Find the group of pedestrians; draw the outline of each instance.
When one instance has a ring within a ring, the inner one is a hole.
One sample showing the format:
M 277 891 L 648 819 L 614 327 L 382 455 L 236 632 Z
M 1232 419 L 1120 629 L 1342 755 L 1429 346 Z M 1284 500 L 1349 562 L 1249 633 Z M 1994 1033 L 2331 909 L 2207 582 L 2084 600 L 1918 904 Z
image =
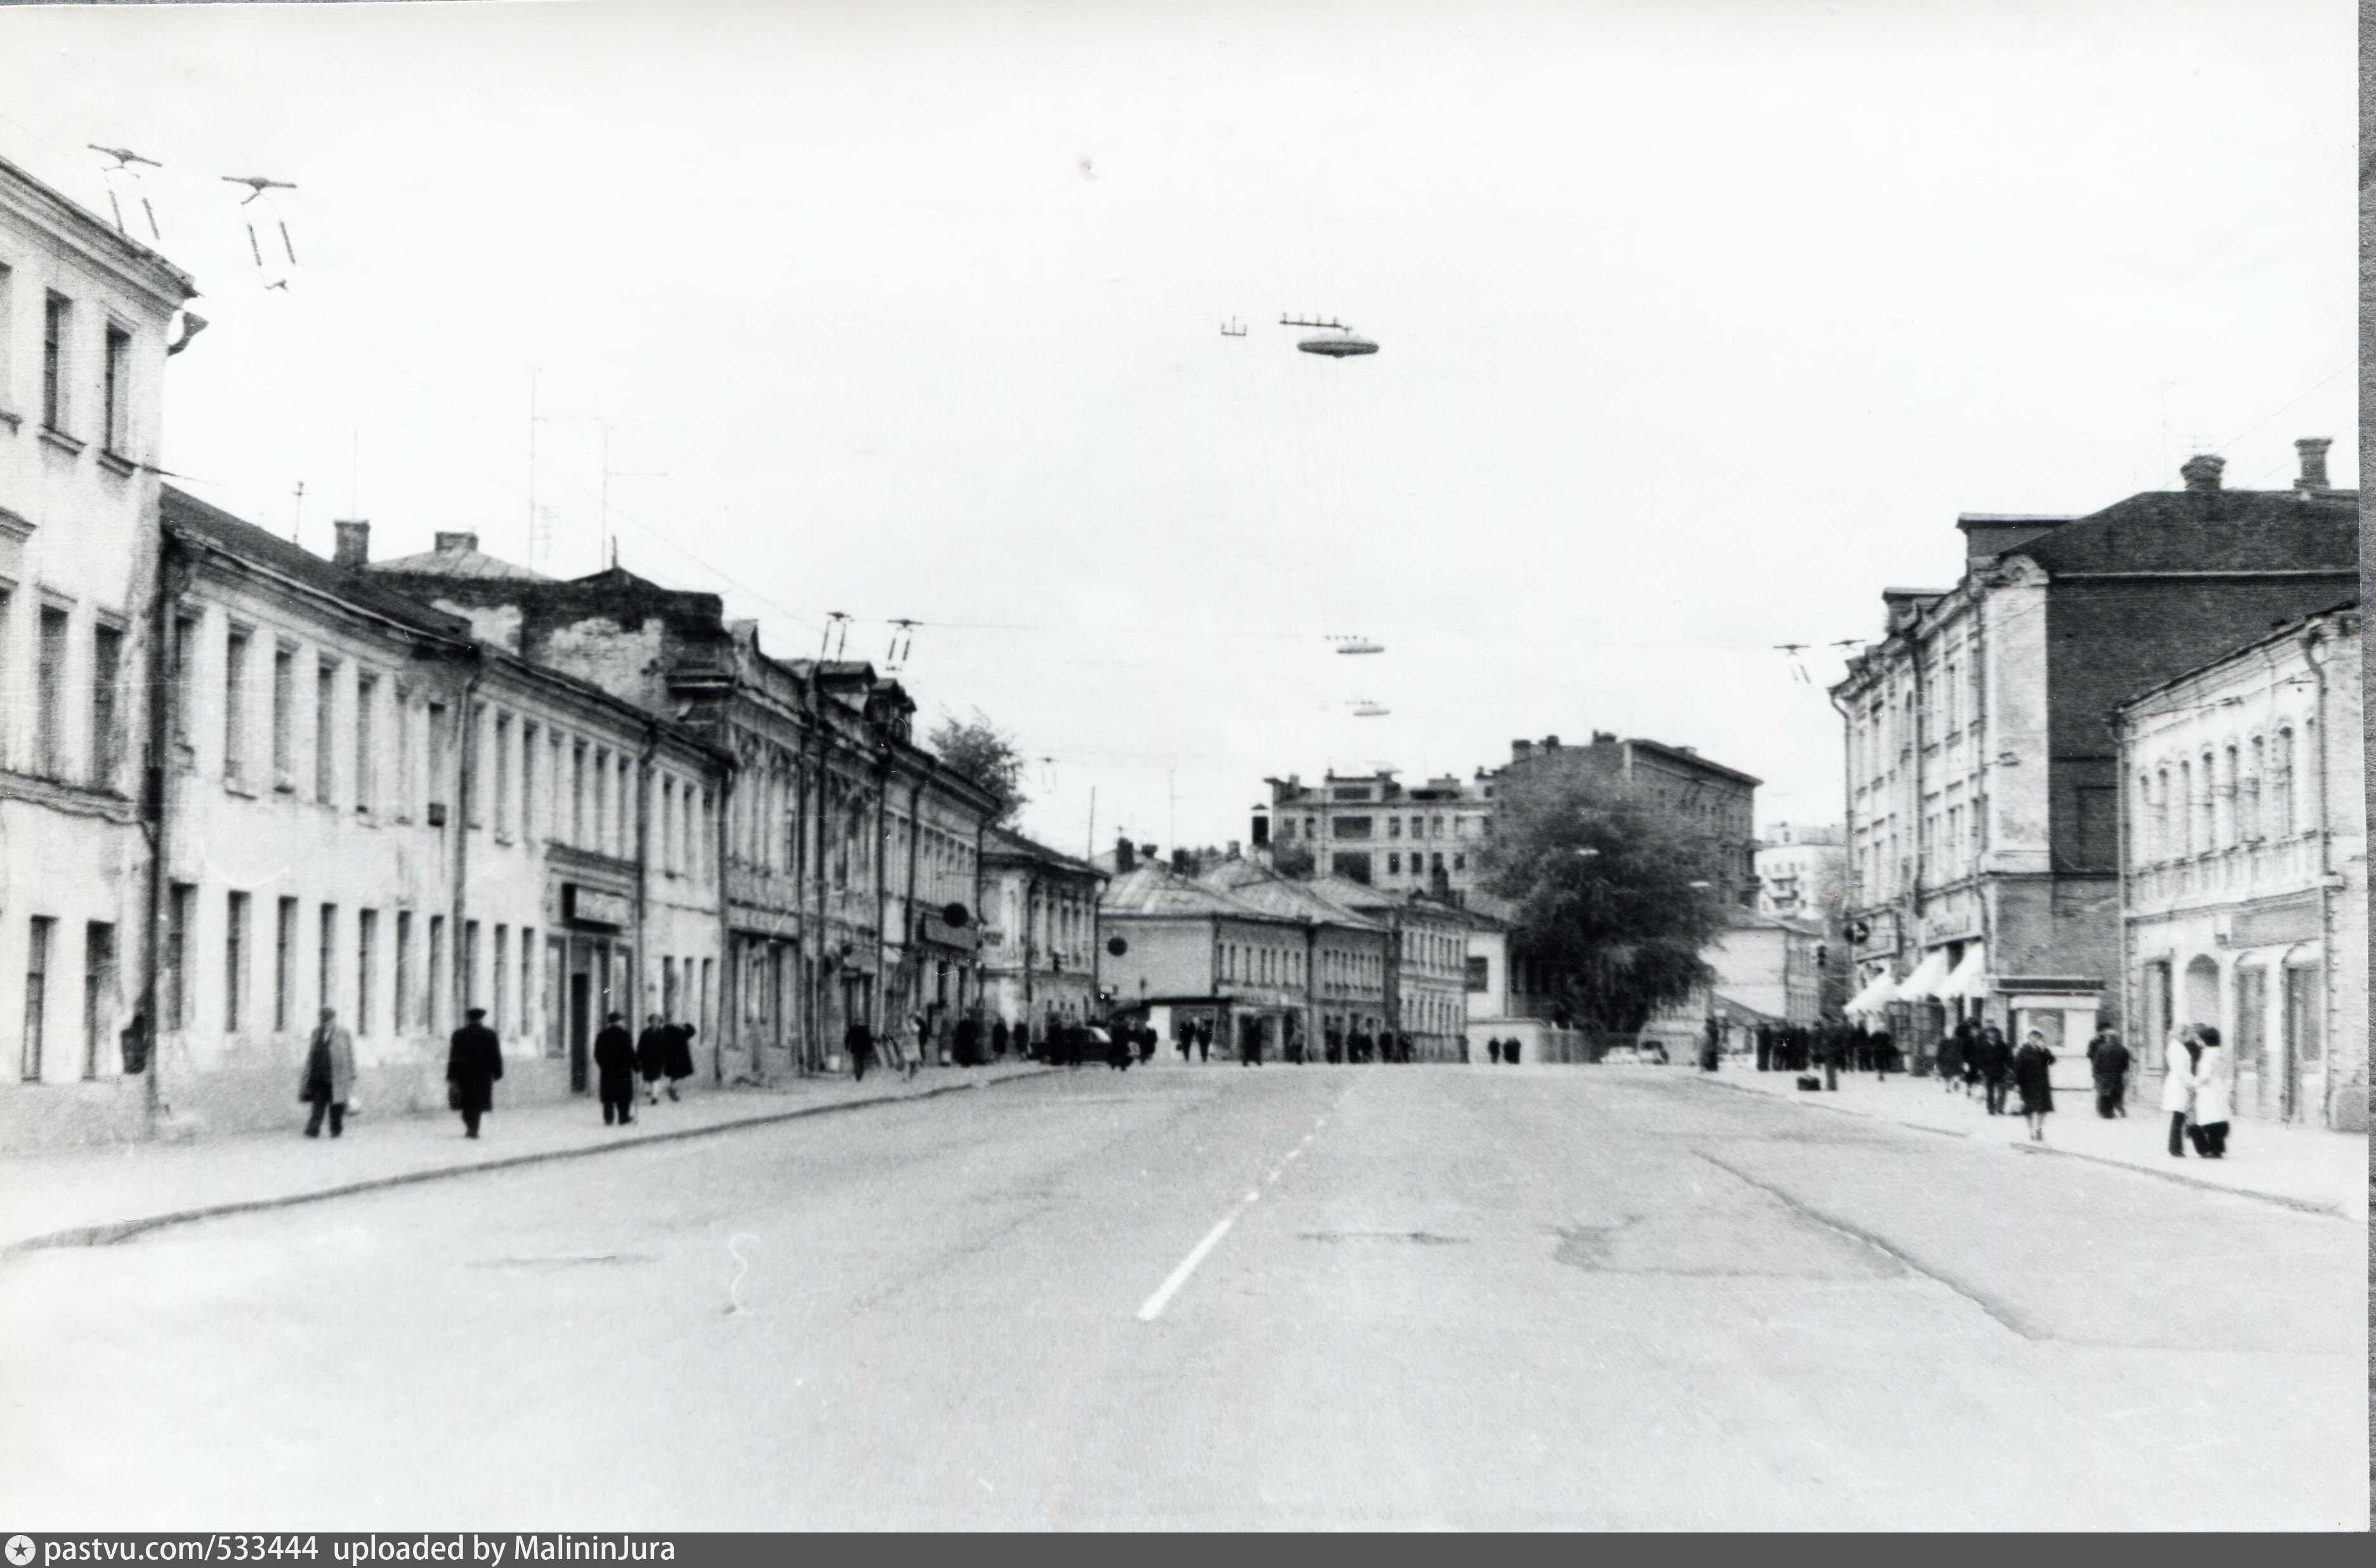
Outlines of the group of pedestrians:
M 1517 1039 L 1488 1038 L 1487 1044 L 1489 1062 L 1495 1064 L 1520 1064 L 1523 1042 Z
M 1832 1022 L 1816 1025 L 1760 1025 L 1753 1033 L 1757 1070 L 1801 1073 L 1823 1070 L 1835 1078 L 1840 1071 L 1866 1071 L 1883 1078 L 1891 1072 L 1903 1071 L 1899 1050 L 1888 1029 L 1874 1029 L 1862 1023 L 1849 1024 Z
M 657 1106 L 663 1078 L 669 1099 L 679 1100 L 677 1085 L 694 1073 L 691 1041 L 696 1032 L 693 1025 L 669 1022 L 659 1013 L 648 1014 L 646 1028 L 631 1039 L 623 1013 L 612 1012 L 592 1044 L 604 1125 L 626 1126 L 633 1123 L 637 1081 L 640 1076 L 646 1103 Z
M 2170 1116 L 2168 1148 L 2170 1157 L 2184 1158 L 2185 1146 L 2191 1142 L 2199 1158 L 2216 1159 L 2225 1158 L 2233 1099 L 2233 1065 L 2216 1026 L 2190 1025 L 2168 1041 L 2161 1106 Z
M 311 1107 L 303 1135 L 318 1138 L 327 1121 L 331 1138 L 342 1137 L 345 1120 L 354 1107 L 356 1069 L 351 1034 L 339 1020 L 335 1007 L 323 1006 L 312 1032 L 300 1075 L 299 1101 Z M 468 1138 L 479 1138 L 481 1119 L 493 1107 L 493 1086 L 504 1074 L 499 1038 L 485 1023 L 485 1008 L 467 1008 L 465 1024 L 451 1034 L 446 1076 L 448 1109 L 459 1113 Z

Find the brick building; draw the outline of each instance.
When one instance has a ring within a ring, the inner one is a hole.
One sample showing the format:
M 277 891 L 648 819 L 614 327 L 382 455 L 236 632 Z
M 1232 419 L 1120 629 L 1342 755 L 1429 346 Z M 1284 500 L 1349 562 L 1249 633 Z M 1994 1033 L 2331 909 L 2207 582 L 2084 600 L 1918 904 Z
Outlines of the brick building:
M 2358 576 L 2357 494 L 2327 486 L 2324 440 L 2301 442 L 2302 477 L 2287 492 L 2230 492 L 2220 485 L 2221 458 L 2198 456 L 2183 466 L 2183 490 L 2139 493 L 2084 517 L 1965 515 L 1966 571 L 1953 589 L 1886 589 L 1884 632 L 1831 691 L 1846 726 L 1853 1012 L 1887 1018 L 1903 1043 L 1926 1051 L 1957 1015 L 1984 1012 L 2013 1028 L 2038 1027 L 2073 1050 L 2117 999 L 2120 776 L 2109 717 L 2114 707 L 2278 624 L 2328 607 L 2351 591 Z

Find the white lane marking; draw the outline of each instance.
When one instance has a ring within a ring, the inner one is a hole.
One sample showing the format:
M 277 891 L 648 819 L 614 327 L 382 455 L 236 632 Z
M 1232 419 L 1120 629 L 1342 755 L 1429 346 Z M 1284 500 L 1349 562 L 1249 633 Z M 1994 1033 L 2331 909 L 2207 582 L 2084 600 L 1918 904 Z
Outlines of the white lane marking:
M 1289 1150 L 1283 1158 L 1290 1161 L 1299 1158 L 1303 1147 L 1300 1146 Z
M 1183 1286 L 1194 1271 L 1235 1223 L 1236 1214 L 1232 1213 L 1217 1223 L 1140 1308 L 1136 1315 L 1141 1322 L 1151 1322 L 1158 1316 L 1174 1294 Z

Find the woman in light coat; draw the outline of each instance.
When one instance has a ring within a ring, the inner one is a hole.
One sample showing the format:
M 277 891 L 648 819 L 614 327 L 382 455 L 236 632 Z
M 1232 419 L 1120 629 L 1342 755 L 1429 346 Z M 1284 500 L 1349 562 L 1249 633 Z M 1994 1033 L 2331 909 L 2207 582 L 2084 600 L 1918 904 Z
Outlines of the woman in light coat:
M 2195 1104 L 2195 1063 L 2201 1053 L 2195 1026 L 2190 1026 L 2166 1039 L 2164 1052 L 2165 1069 L 2160 1108 L 2170 1115 L 2168 1146 L 2171 1158 L 2183 1158 L 2188 1122 Z
M 2190 1136 L 2199 1156 L 2207 1158 L 2223 1158 L 2234 1097 L 2232 1062 L 2216 1028 L 2205 1025 L 2196 1028 L 2201 1050 L 2194 1064 L 2194 1102 L 2191 1116 Z

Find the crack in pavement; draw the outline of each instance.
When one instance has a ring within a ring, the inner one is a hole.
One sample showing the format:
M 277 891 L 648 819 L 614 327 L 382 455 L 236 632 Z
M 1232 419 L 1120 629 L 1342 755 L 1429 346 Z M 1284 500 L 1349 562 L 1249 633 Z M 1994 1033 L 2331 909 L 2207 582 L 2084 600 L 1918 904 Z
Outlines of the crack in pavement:
M 1703 1150 L 1693 1150 L 1696 1157 L 1780 1202 L 1794 1214 L 1856 1240 L 1894 1260 L 1908 1271 L 1939 1285 L 1965 1300 L 2003 1327 L 2024 1338 L 2038 1342 L 2056 1341 L 2061 1337 L 2027 1323 L 2014 1309 L 1929 1267 L 1872 1232 L 1822 1212 L 1780 1187 L 1752 1176 Z

